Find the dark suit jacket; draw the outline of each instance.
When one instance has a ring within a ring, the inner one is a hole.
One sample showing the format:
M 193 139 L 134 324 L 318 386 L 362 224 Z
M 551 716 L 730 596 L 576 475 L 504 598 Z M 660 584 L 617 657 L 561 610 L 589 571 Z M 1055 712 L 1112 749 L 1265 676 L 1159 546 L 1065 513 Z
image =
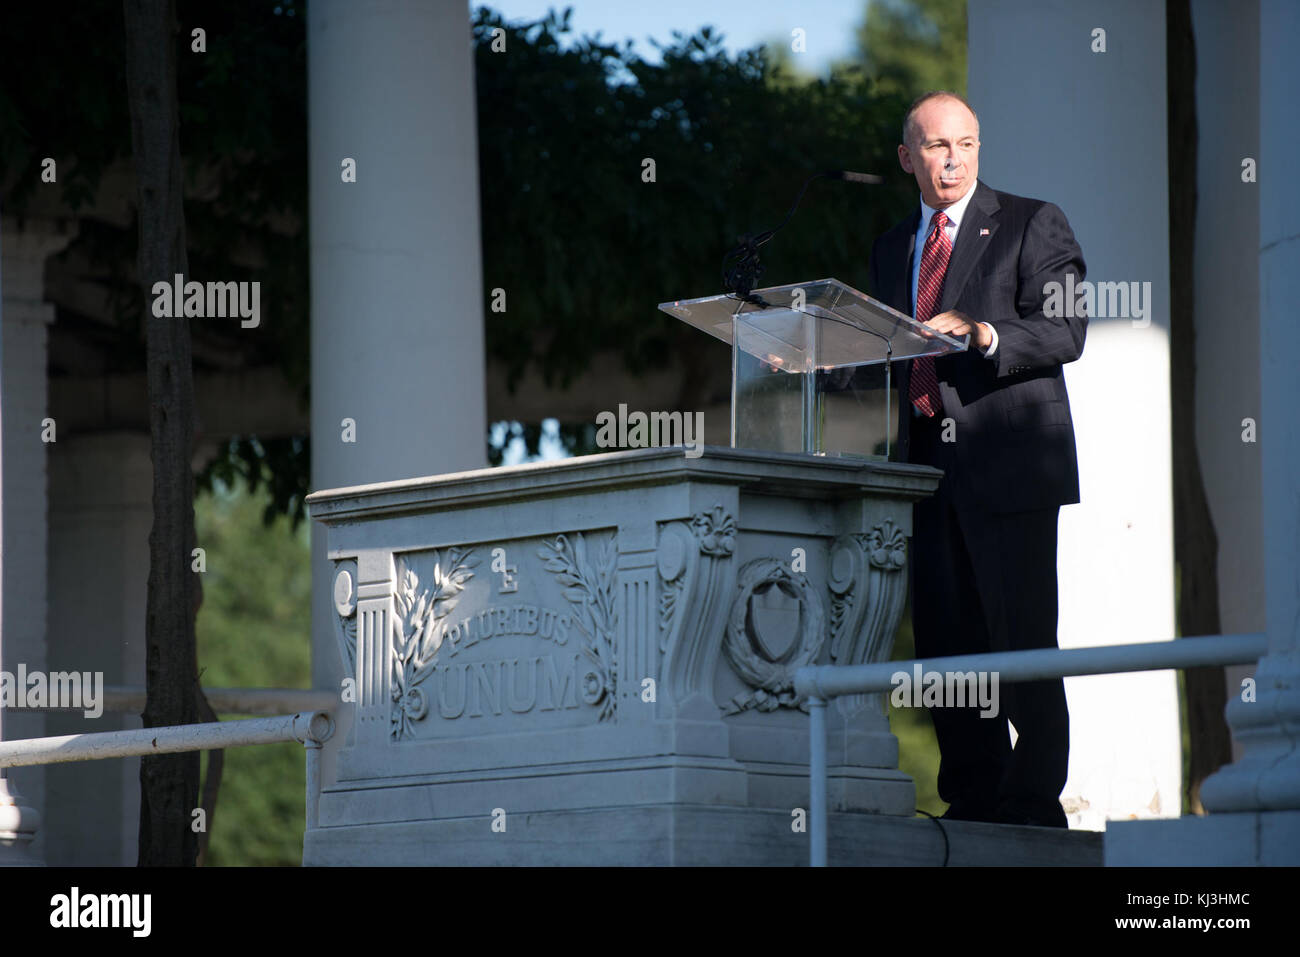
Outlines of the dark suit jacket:
M 963 217 L 947 270 L 937 313 L 955 309 L 996 328 L 999 339 L 993 357 L 982 356 L 972 339 L 969 351 L 938 358 L 935 364 L 945 416 L 955 419 L 954 463 L 946 471 L 954 501 L 959 507 L 979 507 L 1001 512 L 1046 508 L 1080 501 L 1074 431 L 1062 365 L 1078 358 L 1084 348 L 1086 317 L 1047 318 L 1044 313 L 1045 285 L 1054 281 L 1065 285 L 1065 274 L 1073 272 L 1075 285 L 1084 280 L 1086 263 L 1063 212 L 1053 204 L 996 191 L 979 182 Z M 872 295 L 895 309 L 914 316 L 910 279 L 920 208 L 875 242 L 869 267 Z M 899 453 L 903 461 L 912 461 L 909 437 L 913 406 L 907 400 L 911 363 L 899 363 Z

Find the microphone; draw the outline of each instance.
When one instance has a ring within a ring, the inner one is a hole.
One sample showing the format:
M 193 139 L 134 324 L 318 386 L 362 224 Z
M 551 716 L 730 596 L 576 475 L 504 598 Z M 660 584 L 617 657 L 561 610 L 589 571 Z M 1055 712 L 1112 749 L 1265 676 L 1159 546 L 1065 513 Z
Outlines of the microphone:
M 740 243 L 725 255 L 722 266 L 723 290 L 751 303 L 756 301 L 750 294 L 764 270 L 759 261 L 758 248 L 771 240 L 776 233 L 788 223 L 797 209 L 808 186 L 813 180 L 821 177 L 867 185 L 879 185 L 884 181 L 882 176 L 843 170 L 832 170 L 814 173 L 805 180 L 793 204 L 780 224 L 774 228 L 754 235 L 747 234 L 740 237 Z
M 878 185 L 884 182 L 883 177 L 873 174 L 868 174 L 849 171 L 833 171 L 827 174 L 832 178 L 857 183 L 871 185 Z

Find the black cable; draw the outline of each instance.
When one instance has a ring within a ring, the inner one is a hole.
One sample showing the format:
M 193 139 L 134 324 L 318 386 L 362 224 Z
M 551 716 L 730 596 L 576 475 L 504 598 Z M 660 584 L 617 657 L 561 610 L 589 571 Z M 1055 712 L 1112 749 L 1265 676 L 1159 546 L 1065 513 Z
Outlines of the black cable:
M 949 839 L 940 818 L 928 812 L 918 808 L 917 813 L 922 814 L 934 821 L 938 827 L 943 838 L 945 851 L 942 866 L 944 867 L 948 866 L 950 851 Z

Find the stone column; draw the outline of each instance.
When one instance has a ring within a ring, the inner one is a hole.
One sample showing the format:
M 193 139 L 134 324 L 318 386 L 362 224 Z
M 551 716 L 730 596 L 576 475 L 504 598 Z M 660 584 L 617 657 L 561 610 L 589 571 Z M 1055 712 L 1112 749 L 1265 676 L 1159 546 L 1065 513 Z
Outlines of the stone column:
M 309 129 L 312 316 L 312 488 L 322 489 L 483 467 L 486 463 L 483 322 L 475 104 L 468 13 L 464 4 L 381 2 L 377 0 L 316 0 L 308 11 Z M 313 530 L 313 680 L 316 687 L 338 688 L 342 674 L 333 627 L 332 572 L 325 558 L 324 537 Z M 348 732 L 349 715 L 343 714 L 339 731 L 323 751 L 322 772 L 326 784 L 334 779 L 334 756 Z
M 1290 40 L 1300 31 L 1300 8 L 1286 0 L 1262 0 L 1260 5 L 1259 62 L 1260 77 L 1259 240 L 1261 433 L 1265 606 L 1268 652 L 1258 663 L 1254 699 L 1231 688 L 1226 714 L 1243 751 L 1242 758 L 1211 776 L 1202 785 L 1202 799 L 1208 810 L 1249 816 L 1256 834 L 1265 835 L 1257 850 L 1262 856 L 1281 854 L 1281 848 L 1266 841 L 1272 828 L 1288 827 L 1291 864 L 1300 861 L 1300 755 L 1295 742 L 1295 729 L 1300 720 L 1300 498 L 1295 494 L 1300 467 L 1300 423 L 1295 414 L 1300 345 L 1295 312 L 1300 298 L 1300 188 L 1286 170 L 1300 143 L 1300 129 L 1286 119 L 1300 85 L 1300 66 L 1293 59 Z
M 1203 781 L 1200 798 L 1210 815 L 1165 822 L 1113 823 L 1106 834 L 1105 861 L 1108 866 L 1300 866 L 1300 754 L 1295 747 L 1295 729 L 1300 720 L 1300 503 L 1296 493 L 1296 477 L 1300 472 L 1300 425 L 1293 410 L 1300 395 L 1294 374 L 1300 359 L 1296 314 L 1300 293 L 1300 241 L 1295 224 L 1300 217 L 1300 189 L 1287 173 L 1289 159 L 1300 146 L 1300 131 L 1288 119 L 1300 81 L 1300 66 L 1293 61 L 1290 40 L 1300 28 L 1300 9 L 1288 0 L 1260 0 L 1258 11 L 1258 71 L 1259 83 L 1258 196 L 1259 382 L 1261 405 L 1258 440 L 1261 457 L 1264 617 L 1269 648 L 1256 667 L 1253 690 L 1230 685 L 1226 715 L 1242 757 Z M 1236 101 L 1236 92 L 1221 88 L 1219 96 Z
M 50 450 L 49 584 L 50 669 L 103 672 L 105 685 L 144 686 L 147 584 L 150 562 L 148 539 L 152 521 L 152 472 L 150 435 L 144 433 L 116 432 L 63 436 Z M 51 866 L 133 866 L 137 863 L 140 792 L 139 757 L 52 765 L 45 769 L 47 785 L 45 859 Z M 77 712 L 46 715 L 46 733 L 52 735 L 137 729 L 142 726 L 139 714 L 105 713 L 92 720 Z
M 1260 420 L 1259 248 L 1241 238 L 1260 235 L 1260 184 L 1242 180 L 1242 160 L 1259 160 L 1259 0 L 1246 0 L 1229 6 L 1213 0 L 1197 0 L 1191 5 L 1196 43 L 1198 148 L 1195 294 L 1197 382 L 1197 442 L 1203 479 L 1219 545 L 1218 594 L 1222 634 L 1264 633 L 1264 557 L 1261 504 L 1261 438 L 1243 442 L 1244 419 Z M 1239 692 L 1243 678 L 1254 674 L 1254 664 L 1227 668 L 1229 695 Z
M 2 221 L 0 249 L 2 285 L 0 403 L 3 413 L 3 500 L 0 517 L 5 552 L 9 557 L 0 573 L 7 602 L 0 611 L 0 670 L 15 672 L 19 663 L 31 670 L 46 670 L 45 569 L 46 541 L 46 414 L 47 325 L 53 320 L 53 307 L 44 302 L 44 262 L 72 239 L 70 231 L 44 220 L 30 217 L 20 230 L 14 220 Z M 0 773 L 0 863 L 41 859 L 43 848 L 36 829 L 45 792 L 45 768 L 35 767 Z M 45 733 L 45 716 L 36 712 L 5 714 L 0 708 L 0 737 L 36 737 Z M 20 782 L 30 808 L 18 800 L 16 782 Z
M 980 179 L 992 187 L 1053 202 L 1066 213 L 1084 254 L 1088 282 L 1140 283 L 1147 314 L 1102 318 L 1093 310 L 1083 356 L 1065 367 L 1077 440 L 1082 501 L 1061 510 L 1058 551 L 1061 648 L 1171 640 L 1175 629 L 1170 404 L 1165 5 L 1105 0 L 1087 5 L 971 0 L 969 7 L 969 96 L 981 122 Z M 1070 775 L 1062 799 L 1072 826 L 1102 830 L 1108 818 L 1179 815 L 1181 803 L 1181 745 L 1176 675 L 1165 672 L 1066 679 L 1071 725 Z

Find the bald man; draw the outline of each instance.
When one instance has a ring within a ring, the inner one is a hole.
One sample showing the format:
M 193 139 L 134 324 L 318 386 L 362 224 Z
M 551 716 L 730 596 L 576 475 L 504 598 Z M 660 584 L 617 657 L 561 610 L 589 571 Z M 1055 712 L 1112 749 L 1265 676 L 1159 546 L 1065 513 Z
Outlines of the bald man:
M 905 117 L 898 158 L 920 189 L 918 209 L 873 244 L 869 276 L 875 297 L 949 335 L 971 337 L 968 352 L 905 363 L 899 378 L 899 457 L 945 470 L 935 496 L 915 504 L 909 577 L 917 657 L 1057 647 L 1057 525 L 1060 506 L 1080 501 L 1075 441 L 1062 365 L 1078 358 L 1085 344 L 1086 317 L 1048 315 L 1044 308 L 1052 282 L 1083 281 L 1086 263 L 1063 212 L 1050 203 L 993 190 L 978 180 L 979 126 L 975 111 L 957 94 L 935 91 L 917 99 Z M 951 819 L 1062 827 L 1068 825 L 1059 800 L 1068 770 L 1069 722 L 1062 680 L 1000 685 L 1001 715 L 981 718 L 979 706 L 930 708 L 941 753 L 938 787 Z M 1012 748 L 1008 719 L 1019 737 Z

